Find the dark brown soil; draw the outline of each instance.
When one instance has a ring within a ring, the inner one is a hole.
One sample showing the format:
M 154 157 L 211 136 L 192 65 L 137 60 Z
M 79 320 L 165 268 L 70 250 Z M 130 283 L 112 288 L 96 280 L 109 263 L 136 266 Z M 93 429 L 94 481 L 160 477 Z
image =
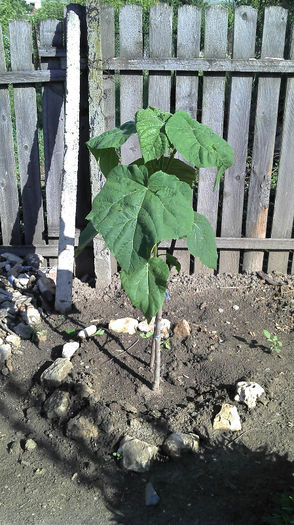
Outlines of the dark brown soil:
M 275 286 L 254 274 L 240 276 L 174 277 L 169 288 L 171 301 L 164 304 L 164 315 L 174 324 L 184 317 L 191 326 L 191 336 L 183 341 L 171 334 L 170 349 L 163 349 L 163 363 L 161 391 L 159 395 L 152 392 L 149 366 L 151 339 L 111 333 L 107 327 L 110 319 L 128 316 L 141 317 L 139 312 L 133 309 L 116 279 L 104 293 L 99 293 L 75 279 L 73 293 L 75 311 L 66 317 L 51 313 L 44 314 L 42 328 L 46 332 L 47 340 L 38 344 L 23 340 L 21 352 L 13 355 L 13 371 L 8 377 L 0 376 L 0 525 L 89 525 L 117 524 L 152 525 L 240 525 L 261 524 L 263 516 L 271 514 L 274 495 L 293 485 L 294 441 L 293 437 L 294 417 L 293 381 L 294 377 L 294 325 L 293 320 L 294 276 L 273 275 Z M 48 394 L 40 384 L 40 373 L 57 357 L 61 355 L 62 345 L 70 338 L 65 330 L 83 328 L 94 321 L 106 333 L 86 340 L 72 359 L 73 371 L 63 388 L 70 392 L 72 403 L 67 419 L 81 412 L 91 418 L 99 428 L 98 439 L 80 444 L 66 436 L 66 422 L 48 421 L 43 413 L 43 404 Z M 171 431 L 194 432 L 200 436 L 200 452 L 174 461 L 160 454 L 149 472 L 142 474 L 127 472 L 113 455 L 122 436 L 127 433 L 159 446 Z M 243 424 L 240 432 L 214 431 L 212 423 L 223 402 L 236 404 Z M 236 383 L 241 380 L 256 381 L 266 392 L 253 410 L 234 401 Z M 156 507 L 145 507 L 144 490 L 150 480 L 161 498 Z M 276 335 L 283 344 L 280 354 L 270 352 L 263 332 L 264 328 Z M 34 451 L 24 451 L 24 441 L 30 437 L 38 444 Z

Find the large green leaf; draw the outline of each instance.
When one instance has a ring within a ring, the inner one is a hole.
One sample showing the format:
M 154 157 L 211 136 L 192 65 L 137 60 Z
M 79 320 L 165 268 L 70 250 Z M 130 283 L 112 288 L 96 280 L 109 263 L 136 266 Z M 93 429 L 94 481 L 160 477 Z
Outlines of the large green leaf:
M 233 164 L 234 160 L 233 148 L 222 138 L 214 133 L 212 129 L 205 125 L 201 124 L 194 120 L 185 111 L 179 111 L 166 122 L 166 133 L 170 141 L 182 156 L 189 162 L 198 167 L 208 167 L 217 166 L 217 183 L 225 170 Z
M 80 232 L 79 244 L 75 251 L 75 256 L 78 256 L 97 234 L 97 230 L 96 230 L 91 222 L 90 221 L 81 233 Z
M 148 178 L 148 174 L 146 166 L 119 166 L 113 169 L 101 191 L 95 198 L 93 202 L 93 208 L 87 218 L 92 222 L 94 227 L 103 237 L 107 245 L 114 255 L 122 268 L 129 273 L 144 265 L 149 258 L 154 245 L 164 240 L 175 239 L 186 236 L 192 230 L 193 212 L 191 207 L 192 191 L 188 185 L 178 180 L 175 176 L 160 172 L 155 173 Z
M 148 170 L 148 174 L 150 175 L 160 170 L 166 173 L 174 175 L 183 182 L 185 182 L 191 186 L 196 179 L 197 174 L 195 168 L 188 165 L 182 161 L 178 159 L 170 159 L 167 157 L 163 157 L 158 160 L 156 159 L 150 161 L 145 164 Z M 144 160 L 145 159 L 141 158 L 136 160 L 131 164 L 135 164 L 139 166 L 144 164 Z
M 122 285 L 134 306 L 140 308 L 149 323 L 154 315 L 155 316 L 162 305 L 164 301 L 168 278 L 169 276 L 169 269 L 166 263 L 161 259 L 156 257 L 152 257 L 138 270 L 131 273 L 127 273 L 122 270 L 120 274 Z
M 164 126 L 166 122 L 172 115 L 155 108 L 149 107 L 146 109 L 139 110 L 136 114 L 136 127 L 138 135 L 141 151 L 145 162 L 158 158 L 164 155 L 169 146 L 169 142 L 164 131 Z
M 194 212 L 194 220 L 192 229 L 191 233 L 187 237 L 187 245 L 190 252 L 194 257 L 198 257 L 202 263 L 210 268 L 217 269 L 217 251 L 214 232 L 209 222 L 206 217 L 201 214 Z

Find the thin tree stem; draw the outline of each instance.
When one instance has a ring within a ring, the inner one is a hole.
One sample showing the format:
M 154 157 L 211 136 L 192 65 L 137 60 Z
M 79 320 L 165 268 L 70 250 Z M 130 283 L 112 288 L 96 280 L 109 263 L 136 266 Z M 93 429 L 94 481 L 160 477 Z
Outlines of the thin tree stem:
M 157 313 L 155 323 L 154 338 L 153 338 L 155 349 L 155 362 L 154 377 L 153 390 L 155 391 L 159 391 L 160 387 L 160 379 L 161 357 L 161 330 L 162 310 L 162 306 Z

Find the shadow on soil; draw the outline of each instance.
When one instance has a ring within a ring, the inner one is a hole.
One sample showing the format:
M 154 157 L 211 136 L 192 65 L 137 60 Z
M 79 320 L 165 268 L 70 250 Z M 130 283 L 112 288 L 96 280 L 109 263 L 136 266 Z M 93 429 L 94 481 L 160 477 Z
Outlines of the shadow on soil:
M 65 473 L 77 472 L 79 483 L 99 490 L 104 502 L 113 514 L 112 523 L 124 525 L 161 525 L 182 523 L 186 525 L 246 525 L 262 523 L 262 517 L 270 513 L 273 497 L 293 484 L 293 464 L 284 456 L 277 454 L 270 454 L 265 450 L 250 451 L 246 446 L 237 443 L 238 436 L 230 441 L 225 442 L 224 438 L 213 446 L 205 443 L 199 454 L 185 456 L 177 461 L 159 461 L 154 464 L 150 472 L 140 474 L 124 471 L 120 464 L 113 459 L 110 451 L 91 443 L 73 441 L 71 447 L 66 446 L 69 440 L 62 431 L 62 427 L 56 427 L 58 433 L 55 441 L 46 437 L 42 431 L 39 436 L 31 421 L 18 420 L 8 408 L 4 401 L 0 401 L 0 412 L 7 420 L 14 431 L 21 431 L 24 436 L 33 435 L 40 451 L 53 463 L 55 468 Z M 45 421 L 40 414 L 40 402 L 10 377 L 6 384 L 6 394 L 17 400 L 29 399 L 35 411 L 35 417 Z M 150 480 L 160 497 L 160 503 L 155 507 L 146 507 L 144 500 L 145 485 Z M 47 423 L 48 429 L 53 425 Z

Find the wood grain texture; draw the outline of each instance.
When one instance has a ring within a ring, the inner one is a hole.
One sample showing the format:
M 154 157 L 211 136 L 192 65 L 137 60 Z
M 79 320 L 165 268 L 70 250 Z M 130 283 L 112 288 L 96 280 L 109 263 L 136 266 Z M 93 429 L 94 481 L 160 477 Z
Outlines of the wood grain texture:
M 234 151 L 234 165 L 225 173 L 222 208 L 221 235 L 225 237 L 241 237 L 242 225 L 246 167 L 249 126 L 251 104 L 252 76 L 233 76 L 231 83 L 231 89 L 228 131 L 228 141 Z M 235 10 L 234 31 L 234 41 L 233 54 L 234 58 L 249 58 L 254 56 L 257 18 L 257 11 L 251 7 L 245 6 Z M 220 252 L 219 259 L 219 272 L 239 273 L 240 251 L 232 252 Z
M 78 14 L 69 7 L 66 19 L 67 76 L 66 89 L 65 130 L 64 139 L 65 145 L 64 166 L 61 197 L 59 247 L 56 293 L 55 302 L 55 309 L 63 314 L 71 310 L 72 304 L 72 285 L 74 266 L 74 256 L 76 209 L 77 183 L 79 144 L 80 72 L 80 20 Z
M 102 54 L 103 60 L 107 60 L 115 56 L 115 29 L 114 8 L 105 4 L 101 6 L 101 38 Z M 113 129 L 115 126 L 115 75 L 109 72 L 106 72 L 103 77 L 103 87 L 104 91 L 103 104 L 103 111 L 105 127 L 105 131 Z
M 142 8 L 134 5 L 127 5 L 124 7 L 120 8 L 120 57 L 137 58 L 143 56 L 143 41 L 142 18 Z M 121 124 L 127 121 L 134 120 L 135 114 L 143 105 L 143 77 L 142 73 L 132 74 L 125 74 L 121 73 L 120 78 L 120 112 Z M 121 147 L 122 160 L 123 164 L 129 164 L 136 159 L 141 157 L 141 153 L 137 136 L 133 136 Z
M 40 180 L 40 172 L 38 142 L 37 115 L 36 93 L 34 87 L 20 85 L 14 88 L 14 99 L 17 145 L 22 197 L 23 218 L 24 222 L 25 242 L 28 244 L 41 243 L 43 238 L 44 226 L 43 205 Z M 23 21 L 16 21 L 9 24 L 10 34 L 11 66 L 13 71 L 32 70 L 32 31 L 30 23 Z
M 288 78 L 287 82 L 283 121 L 282 142 L 280 156 L 278 180 L 275 200 L 273 220 L 271 235 L 272 237 L 291 238 L 292 234 L 294 215 L 294 119 L 294 78 Z M 268 267 L 269 272 L 274 270 L 286 273 L 288 268 L 289 253 L 278 252 L 269 254 Z M 292 32 L 292 41 L 290 57 L 294 58 L 294 29 Z
M 88 58 L 89 74 L 88 78 L 89 94 L 89 134 L 91 139 L 105 131 L 105 123 L 103 111 L 103 99 L 104 95 L 103 74 L 101 67 L 102 61 L 101 34 L 101 18 L 100 5 L 94 0 L 88 0 L 86 10 L 88 46 Z M 108 285 L 111 281 L 111 264 L 110 253 L 101 237 L 98 236 L 93 239 L 94 263 L 94 270 L 96 278 L 96 288 L 102 288 Z M 92 200 L 104 185 L 104 177 L 93 155 L 90 155 L 90 172 Z
M 0 221 L 3 244 L 20 244 L 19 204 L 16 175 L 16 168 L 14 154 L 14 149 L 10 101 L 8 87 L 2 87 L 0 90 L 0 179 Z M 0 73 L 6 71 L 5 59 L 1 26 L 0 27 Z
M 225 84 L 225 75 L 204 75 L 203 84 L 202 117 L 202 123 L 212 128 L 214 132 L 221 136 L 223 135 L 224 106 Z M 222 58 L 226 56 L 227 46 L 228 16 L 227 10 L 220 6 L 213 6 L 206 10 L 205 15 L 205 32 L 204 55 L 208 58 Z M 214 186 L 216 174 L 216 168 L 199 169 L 198 199 L 197 204 L 197 211 L 207 217 L 214 231 L 216 231 L 219 193 L 217 188 L 214 192 Z M 200 272 L 211 273 L 211 271 L 202 265 L 197 258 L 195 261 L 195 271 Z
M 272 168 L 280 89 L 280 78 L 269 77 L 265 78 L 261 77 L 258 83 L 258 91 L 252 162 L 246 221 L 246 236 L 264 238 L 266 234 Z M 261 57 L 283 57 L 285 42 L 285 35 L 287 19 L 287 12 L 281 7 L 272 7 L 265 10 Z M 262 270 L 263 262 L 263 253 L 252 253 L 248 252 L 244 254 L 243 270 L 250 271 L 257 271 Z
M 0 85 L 19 84 L 47 83 L 52 81 L 59 82 L 63 82 L 65 79 L 65 71 L 61 70 L 53 71 L 41 71 L 37 70 L 31 71 L 20 71 L 16 72 L 12 71 L 6 72 L 0 72 Z
M 151 7 L 150 12 L 149 48 L 150 57 L 158 59 L 171 57 L 172 53 L 172 16 L 173 14 L 172 7 L 166 4 L 158 4 Z M 157 73 L 149 72 L 149 105 L 159 108 L 166 112 L 170 112 L 171 75 L 169 72 L 163 73 L 164 72 Z

